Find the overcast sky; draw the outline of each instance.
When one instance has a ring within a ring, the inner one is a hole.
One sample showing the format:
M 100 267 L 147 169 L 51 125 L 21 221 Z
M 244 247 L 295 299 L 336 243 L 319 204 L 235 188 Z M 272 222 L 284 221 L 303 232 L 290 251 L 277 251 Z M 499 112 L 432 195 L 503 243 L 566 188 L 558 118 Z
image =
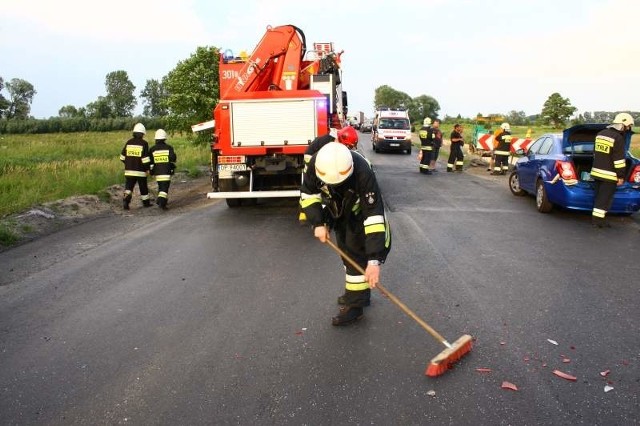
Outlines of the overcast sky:
M 334 0 L 312 1 L 261 0 L 116 0 L 97 2 L 84 0 L 0 0 L 0 75 L 6 81 L 17 77 L 31 82 L 36 90 L 31 112 L 37 118 L 56 116 L 63 105 L 85 106 L 105 94 L 105 76 L 111 71 L 126 70 L 139 95 L 148 79 L 161 79 L 181 61 L 188 58 L 200 46 L 214 46 L 224 49 L 252 51 L 268 25 L 294 24 L 305 33 L 309 48 L 314 42 L 331 42 L 342 51 L 343 85 L 349 96 L 350 111 L 362 110 L 371 115 L 375 87 L 386 84 L 413 97 L 426 94 L 435 98 L 441 106 L 440 115 L 474 116 L 479 112 L 484 114 L 523 111 L 528 115 L 539 113 L 548 96 L 557 91 L 580 111 L 621 110 L 640 111 L 640 1 L 636 0 Z

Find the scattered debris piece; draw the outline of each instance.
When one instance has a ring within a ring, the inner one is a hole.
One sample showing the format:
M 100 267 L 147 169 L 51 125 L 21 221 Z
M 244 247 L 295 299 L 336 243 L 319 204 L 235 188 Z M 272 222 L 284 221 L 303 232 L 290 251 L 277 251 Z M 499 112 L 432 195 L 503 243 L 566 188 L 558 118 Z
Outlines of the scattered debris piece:
M 571 351 L 572 350 L 575 350 L 576 349 L 575 346 L 571 345 L 573 346 L 570 346 Z
M 603 377 L 606 377 L 610 372 L 610 370 L 608 369 L 606 370 L 605 370 L 601 372 L 600 371 L 600 375 Z
M 303 335 L 303 331 L 301 330 L 297 331 L 294 333 L 297 335 Z
M 503 381 L 502 385 L 501 386 L 502 389 L 506 389 L 516 391 L 518 391 L 518 389 L 516 385 L 507 381 Z
M 552 344 L 557 346 L 558 344 L 558 342 L 554 340 L 548 339 L 547 340 L 548 342 Z
M 436 392 L 433 390 L 429 390 L 427 393 L 427 395 L 431 397 L 435 397 L 436 396 Z
M 576 381 L 577 379 L 576 377 L 563 372 L 558 370 L 554 370 L 553 373 L 554 374 L 559 377 L 563 378 L 570 381 Z
M 607 386 L 604 387 L 604 392 L 606 393 L 614 389 L 612 386 L 607 385 Z
M 562 362 L 565 363 L 569 363 L 572 361 L 568 358 L 566 357 L 564 358 L 563 358 Z
M 507 343 L 503 341 L 502 342 L 501 340 L 500 345 L 504 345 Z
M 523 358 L 524 362 L 529 362 L 530 360 L 531 359 L 527 356 L 526 356 Z
M 486 373 L 492 372 L 492 369 L 488 368 L 476 368 L 476 370 L 477 372 Z
M 308 329 L 305 327 L 301 329 L 303 330 L 301 331 L 305 331 Z
M 629 365 L 629 361 L 627 360 L 623 360 L 622 363 L 623 365 L 627 366 Z
M 542 363 L 542 367 L 547 367 L 547 363 Z

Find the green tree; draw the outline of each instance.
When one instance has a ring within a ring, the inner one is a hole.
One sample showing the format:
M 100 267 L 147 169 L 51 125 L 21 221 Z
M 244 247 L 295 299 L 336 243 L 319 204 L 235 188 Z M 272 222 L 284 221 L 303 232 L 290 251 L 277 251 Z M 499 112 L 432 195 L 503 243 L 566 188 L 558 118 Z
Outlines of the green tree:
M 167 95 L 161 82 L 155 79 L 151 79 L 146 82 L 145 87 L 140 95 L 143 99 L 144 108 L 143 109 L 143 115 L 149 117 L 157 117 L 166 116 L 168 112 L 166 105 Z
M 167 126 L 170 130 L 183 131 L 189 131 L 192 124 L 210 120 L 212 116 L 212 111 L 219 99 L 219 85 L 218 64 L 219 50 L 214 47 L 198 47 L 195 53 L 185 60 L 178 63 L 176 67 L 163 78 L 162 85 L 166 92 L 166 100 L 163 104 L 167 109 L 169 114 Z
M 412 98 L 404 92 L 398 91 L 387 85 L 383 85 L 375 89 L 374 102 L 374 111 L 381 107 L 398 108 L 409 108 L 412 103 Z
M 110 118 L 114 117 L 113 111 L 109 101 L 106 97 L 100 95 L 97 100 L 91 103 L 86 106 L 86 113 L 87 117 L 92 118 Z
M 116 117 L 131 117 L 133 110 L 138 103 L 134 95 L 135 87 L 129 79 L 127 72 L 123 70 L 117 70 L 106 75 L 105 83 L 106 91 L 106 99 L 111 109 L 111 113 Z
M 34 95 L 37 93 L 32 84 L 27 81 L 22 79 L 15 78 L 6 83 L 6 88 L 9 94 L 9 100 L 4 114 L 6 118 L 26 119 L 29 117 L 31 105 Z
M 58 116 L 66 118 L 77 117 L 78 115 L 78 110 L 75 106 L 71 105 L 68 105 L 61 107 L 58 112 Z
M 517 111 L 513 110 L 506 114 L 505 117 L 505 121 L 511 124 L 512 125 L 524 125 L 528 124 L 528 122 L 526 114 L 524 111 Z
M 9 105 L 9 101 L 0 93 L 0 118 L 4 116 L 7 109 Z M 4 80 L 1 76 L 0 79 L 0 92 L 4 89 Z
M 412 122 L 418 121 L 422 121 L 426 117 L 434 118 L 438 117 L 438 115 L 440 108 L 439 104 L 436 99 L 430 96 L 426 95 L 421 95 L 412 99 L 409 106 L 409 115 Z
M 549 97 L 544 104 L 541 114 L 545 123 L 547 124 L 551 123 L 554 128 L 558 128 L 563 127 L 565 123 L 578 108 L 572 106 L 568 98 L 564 98 L 557 92 L 549 96 Z

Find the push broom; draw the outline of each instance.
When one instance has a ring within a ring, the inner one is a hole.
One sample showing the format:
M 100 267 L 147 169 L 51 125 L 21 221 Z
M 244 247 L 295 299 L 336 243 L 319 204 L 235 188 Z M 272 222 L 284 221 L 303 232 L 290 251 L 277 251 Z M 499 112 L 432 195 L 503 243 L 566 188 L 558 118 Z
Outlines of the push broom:
M 446 372 L 451 366 L 455 362 L 460 359 L 470 351 L 472 347 L 472 336 L 467 334 L 463 335 L 454 342 L 450 343 L 439 333 L 429 325 L 410 309 L 399 299 L 382 285 L 377 283 L 376 288 L 387 297 L 407 315 L 417 322 L 420 326 L 446 347 L 444 350 L 431 360 L 425 371 L 425 375 L 432 377 L 438 376 Z M 338 247 L 331 240 L 327 239 L 326 243 L 355 268 L 359 272 L 363 275 L 365 275 L 364 269 L 342 250 Z

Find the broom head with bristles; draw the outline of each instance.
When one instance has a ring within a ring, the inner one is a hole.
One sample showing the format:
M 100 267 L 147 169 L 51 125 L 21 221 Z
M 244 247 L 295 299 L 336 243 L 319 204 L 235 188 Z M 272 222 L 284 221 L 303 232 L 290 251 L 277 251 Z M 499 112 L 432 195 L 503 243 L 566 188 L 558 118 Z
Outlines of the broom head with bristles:
M 454 363 L 460 359 L 472 349 L 472 336 L 468 335 L 463 335 L 451 345 L 451 347 L 444 350 L 431 360 L 425 372 L 425 375 L 432 377 L 438 376 L 446 372 L 451 366 Z

